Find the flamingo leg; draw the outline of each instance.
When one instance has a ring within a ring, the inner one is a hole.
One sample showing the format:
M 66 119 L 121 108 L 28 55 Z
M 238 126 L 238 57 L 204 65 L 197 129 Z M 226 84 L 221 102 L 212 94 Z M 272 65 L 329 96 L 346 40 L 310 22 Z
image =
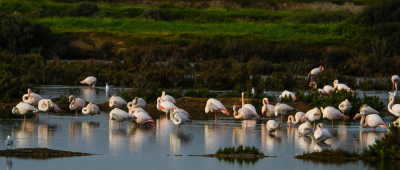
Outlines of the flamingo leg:
M 270 119 L 271 121 L 271 116 Z
M 92 121 L 92 115 L 90 115 L 90 121 Z
M 333 131 L 333 119 L 332 121 L 332 133 Z
M 38 116 L 36 112 L 36 121 L 38 118 Z
M 373 132 L 375 132 L 375 127 L 373 127 Z
M 118 122 L 119 126 L 119 130 L 120 128 L 120 122 Z
M 283 122 L 283 115 L 281 115 L 281 125 Z
M 214 110 L 215 116 L 215 124 L 217 121 L 217 116 L 215 111 Z
M 314 122 L 313 131 L 315 131 L 315 120 Z
M 50 113 L 47 113 L 47 125 L 48 123 L 48 114 Z
M 78 114 L 76 109 L 76 119 L 78 119 Z

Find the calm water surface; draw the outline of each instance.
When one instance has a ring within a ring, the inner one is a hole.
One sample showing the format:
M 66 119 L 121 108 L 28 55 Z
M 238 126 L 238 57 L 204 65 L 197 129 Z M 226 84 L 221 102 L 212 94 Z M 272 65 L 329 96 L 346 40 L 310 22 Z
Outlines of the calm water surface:
M 282 130 L 277 131 L 275 135 L 270 135 L 266 130 L 265 125 L 268 119 L 262 118 L 246 122 L 229 117 L 224 117 L 221 113 L 216 125 L 213 120 L 197 120 L 183 125 L 183 129 L 178 129 L 172 122 L 165 118 L 165 114 L 161 112 L 149 113 L 156 122 L 157 128 L 146 126 L 141 129 L 137 128 L 135 123 L 129 122 L 121 122 L 121 129 L 118 129 L 118 123 L 108 120 L 108 113 L 103 112 L 99 115 L 93 116 L 92 123 L 89 116 L 80 114 L 78 121 L 75 120 L 74 112 L 70 111 L 72 116 L 59 116 L 51 113 L 47 122 L 46 114 L 40 113 L 38 121 L 33 117 L 24 122 L 22 117 L 16 119 L 2 118 L 11 112 L 1 110 L 0 139 L 6 139 L 7 135 L 12 135 L 14 142 L 14 148 L 29 148 L 44 147 L 54 149 L 100 154 L 92 156 L 64 158 L 40 159 L 28 159 L 0 157 L 0 168 L 17 170 L 24 169 L 119 169 L 136 167 L 142 169 L 218 169 L 245 169 L 249 168 L 262 169 L 336 169 L 340 168 L 351 169 L 382 169 L 386 163 L 371 164 L 360 161 L 337 164 L 319 163 L 294 159 L 294 156 L 307 151 L 321 150 L 327 148 L 342 148 L 348 150 L 362 150 L 369 145 L 374 143 L 376 138 L 382 138 L 387 131 L 378 127 L 377 132 L 372 133 L 372 128 L 361 129 L 358 121 L 336 121 L 333 130 L 333 138 L 322 144 L 317 142 L 312 138 L 300 136 L 297 130 L 297 126 L 290 128 L 285 124 Z M 245 161 L 239 160 L 231 161 L 214 158 L 194 157 L 186 155 L 198 155 L 214 153 L 221 147 L 230 146 L 237 146 L 241 144 L 255 146 L 269 156 L 278 156 L 261 159 L 254 161 Z M 84 87 L 78 88 L 71 88 L 66 92 L 56 87 L 51 92 L 42 89 L 39 93 L 44 97 L 48 95 L 54 98 L 58 95 L 66 96 L 73 94 L 86 100 L 101 103 L 108 100 L 104 89 L 88 90 Z M 390 115 L 384 115 L 383 119 L 388 124 L 396 119 Z M 323 124 L 330 125 L 330 120 L 322 120 Z M 0 145 L 0 149 L 6 149 L 5 145 Z M 215 115 L 209 115 L 210 119 Z M 398 163 L 394 168 L 399 167 Z

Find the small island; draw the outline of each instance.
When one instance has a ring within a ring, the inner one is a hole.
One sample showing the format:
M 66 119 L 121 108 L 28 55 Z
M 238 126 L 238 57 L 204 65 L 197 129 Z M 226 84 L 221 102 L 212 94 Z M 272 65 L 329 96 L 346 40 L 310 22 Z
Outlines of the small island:
M 12 149 L 0 150 L 0 156 L 11 157 L 17 157 L 36 158 L 43 158 L 41 159 L 52 158 L 68 157 L 77 156 L 88 156 L 93 155 L 95 154 L 76 152 L 66 151 L 49 149 L 47 148 L 19 148 L 17 149 Z

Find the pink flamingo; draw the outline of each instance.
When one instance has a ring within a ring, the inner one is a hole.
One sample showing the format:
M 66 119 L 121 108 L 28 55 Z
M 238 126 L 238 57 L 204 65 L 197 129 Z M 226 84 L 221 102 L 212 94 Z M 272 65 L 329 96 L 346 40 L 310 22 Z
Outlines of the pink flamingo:
M 227 114 L 229 116 L 230 114 L 226 109 L 221 102 L 215 99 L 211 98 L 207 101 L 206 105 L 205 110 L 206 113 L 210 112 L 214 112 L 215 114 L 215 124 L 217 121 L 217 117 L 216 113 L 219 112 L 221 112 Z
M 87 105 L 87 106 L 82 109 L 82 113 L 84 114 L 88 114 L 90 115 L 90 119 L 92 122 L 92 116 L 97 114 L 101 115 L 100 112 L 100 111 L 99 107 L 91 102 Z
M 118 96 L 113 95 L 109 100 L 109 107 L 114 107 L 119 108 L 127 106 L 127 102 L 122 98 Z
M 178 107 L 175 106 L 172 102 L 168 101 L 160 101 L 162 100 L 161 97 L 158 97 L 157 100 L 157 109 L 161 111 L 166 113 L 166 117 L 168 113 L 173 109 L 177 109 Z
M 233 108 L 234 112 L 233 116 L 237 119 L 240 119 L 241 118 L 246 120 L 246 126 L 247 128 L 247 123 L 248 119 L 250 119 L 254 117 L 259 118 L 260 116 L 252 111 L 252 110 L 246 107 L 239 108 L 241 107 L 238 105 L 234 105 Z
M 393 92 L 397 92 L 397 84 L 400 80 L 400 77 L 397 75 L 393 75 L 391 78 L 391 80 L 393 84 Z
M 174 104 L 176 104 L 176 100 L 171 96 L 170 95 L 166 95 L 165 91 L 162 92 L 161 101 L 169 101 L 173 103 Z
M 48 112 L 52 112 L 57 113 L 62 110 L 58 108 L 58 106 L 54 103 L 53 103 L 51 99 L 43 99 L 39 101 L 38 105 L 38 109 L 43 112 L 47 112 L 47 120 L 48 122 L 48 114 L 49 114 Z
M 270 117 L 270 120 L 271 120 L 271 117 L 274 116 L 275 116 L 274 109 L 274 105 L 270 105 L 268 101 L 268 98 L 264 98 L 263 101 L 262 114 L 267 116 Z
M 88 84 L 90 88 L 92 86 L 94 88 L 97 81 L 98 80 L 94 77 L 92 76 L 90 76 L 88 77 L 84 80 L 79 83 L 86 84 Z
M 367 116 L 366 116 L 362 114 L 358 113 L 358 115 L 357 113 L 353 119 L 355 120 L 359 117 L 361 117 L 360 125 L 364 128 L 368 127 L 369 126 L 373 128 L 373 132 L 375 132 L 375 127 L 378 127 L 387 128 L 386 124 L 385 124 L 380 116 L 376 114 L 371 114 Z
M 84 100 L 79 98 L 75 98 L 72 94 L 69 98 L 69 102 L 70 102 L 69 108 L 72 110 L 76 110 L 76 119 L 78 119 L 78 115 L 77 111 L 80 110 L 86 106 L 86 104 Z
M 138 119 L 133 115 L 131 115 L 124 111 L 118 108 L 114 108 L 110 113 L 110 120 L 112 120 L 117 121 L 119 125 L 119 130 L 120 128 L 120 122 L 122 122 L 129 119 L 134 120 Z
M 326 108 L 325 106 L 325 110 L 322 106 L 321 109 L 321 111 L 323 115 L 323 118 L 326 118 L 332 120 L 332 132 L 333 130 L 333 120 L 343 119 L 346 120 L 350 118 L 346 116 L 341 112 L 337 109 L 333 107 L 329 106 L 327 106 Z
M 34 106 L 36 106 L 37 109 L 38 107 L 37 108 L 39 101 L 43 99 L 41 96 L 33 92 L 32 91 L 29 87 L 28 90 L 28 94 L 24 94 L 22 98 L 24 102 Z M 37 118 L 37 112 L 36 114 L 36 120 Z
M 324 70 L 324 67 L 322 66 L 320 66 L 317 68 L 312 69 L 308 75 L 308 77 L 316 75 L 320 73 Z

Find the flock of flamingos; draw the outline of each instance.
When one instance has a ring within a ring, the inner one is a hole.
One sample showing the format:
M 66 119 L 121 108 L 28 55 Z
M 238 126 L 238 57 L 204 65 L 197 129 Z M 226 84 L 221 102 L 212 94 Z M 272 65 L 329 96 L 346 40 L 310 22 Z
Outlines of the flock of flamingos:
M 346 120 L 350 118 L 342 114 L 350 111 L 351 107 L 351 103 L 346 99 L 336 108 L 331 106 L 311 109 L 305 113 L 299 111 L 293 116 L 289 115 L 287 123 L 290 127 L 293 124 L 302 123 L 298 128 L 300 134 L 305 135 L 313 135 L 317 141 L 322 142 L 332 137 L 330 133 L 322 123 L 315 124 L 321 117 L 332 120 L 332 132 L 333 130 L 333 121 L 341 119 Z M 120 122 L 130 119 L 137 122 L 137 126 L 141 128 L 141 124 L 149 124 L 155 127 L 154 121 L 145 110 L 148 106 L 144 99 L 136 97 L 133 101 L 128 103 L 120 97 L 114 95 L 109 100 L 109 107 L 115 107 L 109 114 L 110 120 Z M 24 115 L 25 120 L 27 114 L 36 113 L 36 119 L 38 112 L 47 112 L 47 117 L 49 112 L 56 112 L 63 111 L 49 99 L 44 99 L 39 95 L 28 89 L 28 94 L 22 95 L 23 102 L 20 102 L 17 106 L 12 109 L 12 113 Z M 262 114 L 270 118 L 266 125 L 267 131 L 274 133 L 275 130 L 282 128 L 283 116 L 288 114 L 288 112 L 293 112 L 298 111 L 287 104 L 277 103 L 275 106 L 268 103 L 268 98 L 263 98 Z M 176 107 L 176 101 L 171 95 L 166 95 L 164 91 L 161 96 L 157 98 L 157 109 L 165 113 L 170 116 L 170 120 L 179 127 L 186 122 L 191 122 L 192 118 L 187 111 Z M 374 132 L 376 127 L 388 128 L 379 115 L 379 112 L 367 105 L 360 106 L 360 113 L 356 114 L 354 120 L 361 116 L 360 126 L 365 127 L 372 127 Z M 78 119 L 78 110 L 81 110 L 83 114 L 89 114 L 92 121 L 92 116 L 100 113 L 99 107 L 91 102 L 87 106 L 85 101 L 72 95 L 68 97 L 70 103 L 69 108 L 76 111 L 76 119 Z M 244 119 L 246 120 L 260 117 L 257 112 L 254 106 L 250 104 L 245 104 L 244 97 L 244 93 L 242 93 L 242 105 L 233 105 L 233 116 L 238 119 Z M 389 92 L 390 97 L 388 107 L 389 112 L 398 117 L 400 116 L 400 104 L 394 104 L 394 98 L 397 93 L 397 84 L 400 80 L 399 76 L 395 75 L 391 78 L 393 84 L 393 93 Z M 215 124 L 217 121 L 217 112 L 221 112 L 229 116 L 230 112 L 226 109 L 222 103 L 216 99 L 210 98 L 207 102 L 205 108 L 205 113 L 213 112 L 215 115 Z M 336 79 L 333 86 L 327 85 L 322 89 L 318 89 L 318 93 L 325 96 L 337 90 L 342 90 L 355 93 L 346 84 L 340 84 Z M 97 81 L 95 77 L 91 76 L 80 82 L 94 88 Z M 325 69 L 321 66 L 312 70 L 308 75 L 312 77 L 322 72 Z M 295 94 L 286 90 L 278 98 L 287 97 L 291 97 L 295 100 Z M 12 146 L 12 139 L 9 135 L 6 141 L 6 146 Z M 281 121 L 277 122 L 270 117 L 281 115 Z M 317 89 L 317 84 L 312 81 L 309 86 Z M 127 107 L 129 112 L 119 109 L 123 107 Z M 400 118 L 394 122 L 399 123 Z M 107 83 L 106 90 L 109 88 Z M 310 124 L 314 121 L 314 125 Z

